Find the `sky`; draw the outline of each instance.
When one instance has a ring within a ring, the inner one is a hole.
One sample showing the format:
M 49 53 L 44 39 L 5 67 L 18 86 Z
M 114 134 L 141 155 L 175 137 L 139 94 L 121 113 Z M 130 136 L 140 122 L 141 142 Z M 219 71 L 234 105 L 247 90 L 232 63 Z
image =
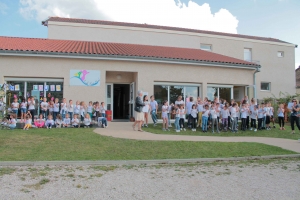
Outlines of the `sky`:
M 223 32 L 275 38 L 295 44 L 299 45 L 295 50 L 295 68 L 300 66 L 300 19 L 299 13 L 300 7 L 300 0 L 194 0 L 90 0 L 0 0 L 0 36 L 28 37 L 35 38 L 47 38 L 47 27 L 41 25 L 41 21 L 46 19 L 50 16 L 55 16 L 77 18 L 106 20 L 160 25 L 180 27 Z

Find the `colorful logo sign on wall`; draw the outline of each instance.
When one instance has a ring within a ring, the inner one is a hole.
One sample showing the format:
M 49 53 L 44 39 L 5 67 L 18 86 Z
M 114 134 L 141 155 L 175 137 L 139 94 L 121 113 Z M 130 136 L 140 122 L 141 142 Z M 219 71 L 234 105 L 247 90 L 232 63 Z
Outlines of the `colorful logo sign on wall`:
M 98 70 L 70 70 L 70 85 L 73 86 L 100 86 L 100 71 Z

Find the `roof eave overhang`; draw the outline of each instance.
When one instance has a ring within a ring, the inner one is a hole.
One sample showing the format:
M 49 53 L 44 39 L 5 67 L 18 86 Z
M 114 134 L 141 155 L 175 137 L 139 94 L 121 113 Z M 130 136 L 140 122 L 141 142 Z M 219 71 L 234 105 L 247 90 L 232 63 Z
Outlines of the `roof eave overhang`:
M 238 64 L 226 62 L 222 62 L 202 61 L 196 60 L 174 59 L 165 58 L 149 57 L 133 56 L 113 55 L 90 54 L 69 53 L 47 52 L 25 51 L 0 50 L 0 56 L 15 56 L 32 57 L 36 57 L 59 58 L 83 59 L 98 60 L 107 60 L 122 61 L 145 62 L 159 63 L 174 64 L 197 65 L 195 66 L 210 66 L 228 68 L 239 68 L 251 70 L 256 70 L 262 66 L 258 65 L 252 65 Z

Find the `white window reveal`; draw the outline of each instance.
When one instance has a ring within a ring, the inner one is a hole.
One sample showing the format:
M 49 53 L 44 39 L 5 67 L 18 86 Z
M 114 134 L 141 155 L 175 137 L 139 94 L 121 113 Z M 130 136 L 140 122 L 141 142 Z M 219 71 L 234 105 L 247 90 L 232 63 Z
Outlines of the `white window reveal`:
M 212 45 L 210 44 L 200 44 L 200 48 L 201 50 L 212 51 Z
M 271 83 L 269 82 L 261 82 L 261 90 L 268 91 L 272 90 L 271 89 Z
M 244 60 L 247 61 L 251 62 L 252 60 L 252 49 L 248 48 L 244 48 Z
M 277 54 L 278 57 L 284 57 L 284 52 L 282 51 L 278 51 Z

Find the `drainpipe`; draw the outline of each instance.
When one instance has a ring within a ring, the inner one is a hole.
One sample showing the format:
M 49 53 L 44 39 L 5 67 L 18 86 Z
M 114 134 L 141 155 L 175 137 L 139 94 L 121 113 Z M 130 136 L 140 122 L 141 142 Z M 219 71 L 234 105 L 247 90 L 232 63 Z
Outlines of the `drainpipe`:
M 254 99 L 258 98 L 257 97 L 256 82 L 256 73 L 259 72 L 260 72 L 260 67 L 261 66 L 257 67 L 253 75 L 253 81 L 254 95 Z

